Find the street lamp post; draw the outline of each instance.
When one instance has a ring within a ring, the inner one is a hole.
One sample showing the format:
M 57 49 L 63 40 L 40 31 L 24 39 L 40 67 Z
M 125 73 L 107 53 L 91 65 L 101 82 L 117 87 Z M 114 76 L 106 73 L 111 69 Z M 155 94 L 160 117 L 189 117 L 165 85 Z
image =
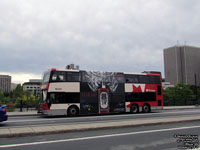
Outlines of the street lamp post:
M 197 88 L 197 83 L 196 72 L 195 74 L 195 91 L 196 99 L 196 103 L 198 101 Z M 193 103 L 194 105 L 194 102 Z

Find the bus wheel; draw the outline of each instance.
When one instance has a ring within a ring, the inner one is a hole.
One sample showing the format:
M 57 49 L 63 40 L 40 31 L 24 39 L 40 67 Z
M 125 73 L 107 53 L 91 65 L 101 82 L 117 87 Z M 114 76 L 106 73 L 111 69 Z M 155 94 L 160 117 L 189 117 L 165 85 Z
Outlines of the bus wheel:
M 79 111 L 77 107 L 76 106 L 72 106 L 68 108 L 68 114 L 67 112 L 68 116 L 73 117 L 78 115 Z
M 139 108 L 137 104 L 133 104 L 131 107 L 130 112 L 133 113 L 138 113 L 139 112 Z
M 142 108 L 142 111 L 145 113 L 147 113 L 151 112 L 151 109 L 149 104 L 144 104 Z

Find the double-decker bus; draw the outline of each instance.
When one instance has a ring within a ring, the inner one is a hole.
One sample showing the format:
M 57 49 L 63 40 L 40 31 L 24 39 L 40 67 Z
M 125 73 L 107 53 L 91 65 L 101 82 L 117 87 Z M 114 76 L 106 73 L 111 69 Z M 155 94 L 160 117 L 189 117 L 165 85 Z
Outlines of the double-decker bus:
M 137 113 L 142 111 L 146 113 L 156 109 L 163 109 L 163 94 L 161 81 L 161 75 L 153 73 L 133 73 L 111 72 L 86 71 L 82 70 L 62 69 L 56 69 L 54 68 L 44 73 L 41 90 L 42 90 L 42 102 L 40 106 L 39 112 L 45 115 L 64 115 L 73 116 L 91 114 L 125 113 L 123 112 Z

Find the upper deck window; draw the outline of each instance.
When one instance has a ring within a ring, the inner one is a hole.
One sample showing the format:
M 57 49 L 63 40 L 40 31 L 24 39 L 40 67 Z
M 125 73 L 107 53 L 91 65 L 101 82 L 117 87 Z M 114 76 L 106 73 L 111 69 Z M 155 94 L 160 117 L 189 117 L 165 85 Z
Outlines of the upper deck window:
M 53 72 L 51 79 L 52 81 L 61 82 L 66 81 L 65 73 L 63 72 Z
M 58 71 L 54 71 L 52 72 L 51 81 L 54 82 L 80 82 L 80 76 L 78 72 L 64 72 Z
M 149 76 L 145 75 L 140 75 L 139 77 L 139 81 L 140 83 L 149 84 Z
M 139 83 L 139 75 L 126 75 L 126 83 Z
M 160 84 L 161 83 L 160 76 L 154 76 L 156 75 L 152 76 L 149 76 L 150 80 L 150 84 Z
M 79 72 L 68 72 L 66 73 L 67 77 L 67 81 L 70 82 L 79 82 L 80 80 L 80 76 Z
M 152 75 L 128 75 L 124 76 L 126 77 L 126 83 L 135 83 L 150 84 L 159 84 L 161 83 L 160 78 L 160 76 Z

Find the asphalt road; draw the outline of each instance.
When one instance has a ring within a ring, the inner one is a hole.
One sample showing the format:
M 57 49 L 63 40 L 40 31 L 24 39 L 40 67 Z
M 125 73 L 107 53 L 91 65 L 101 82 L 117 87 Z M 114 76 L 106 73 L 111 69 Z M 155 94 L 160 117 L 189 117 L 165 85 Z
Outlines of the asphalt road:
M 179 148 L 183 148 L 184 144 L 198 147 L 198 144 L 200 132 L 200 121 L 196 121 L 192 122 L 178 123 L 172 124 L 168 124 L 149 126 L 132 127 L 128 128 L 112 129 L 78 132 L 58 134 L 47 135 L 37 136 L 21 137 L 11 138 L 1 138 L 0 143 L 0 149 L 7 150 L 56 150 L 54 149 L 64 150 L 124 150 L 175 150 Z
M 30 116 L 10 117 L 9 117 L 8 121 L 5 122 L 0 124 L 1 129 L 6 128 L 14 127 L 18 127 L 37 126 L 43 126 L 62 125 L 62 124 L 66 125 L 71 124 L 90 123 L 103 122 L 116 121 L 131 120 L 136 119 L 134 120 L 141 119 L 147 119 L 152 118 L 150 119 L 159 118 L 167 118 L 174 117 L 193 116 L 200 115 L 200 109 L 188 109 L 184 110 L 176 110 L 166 111 L 154 113 L 148 113 L 130 114 L 106 115 L 88 116 L 72 117 L 74 118 L 66 117 L 54 117 L 48 118 L 50 117 Z

